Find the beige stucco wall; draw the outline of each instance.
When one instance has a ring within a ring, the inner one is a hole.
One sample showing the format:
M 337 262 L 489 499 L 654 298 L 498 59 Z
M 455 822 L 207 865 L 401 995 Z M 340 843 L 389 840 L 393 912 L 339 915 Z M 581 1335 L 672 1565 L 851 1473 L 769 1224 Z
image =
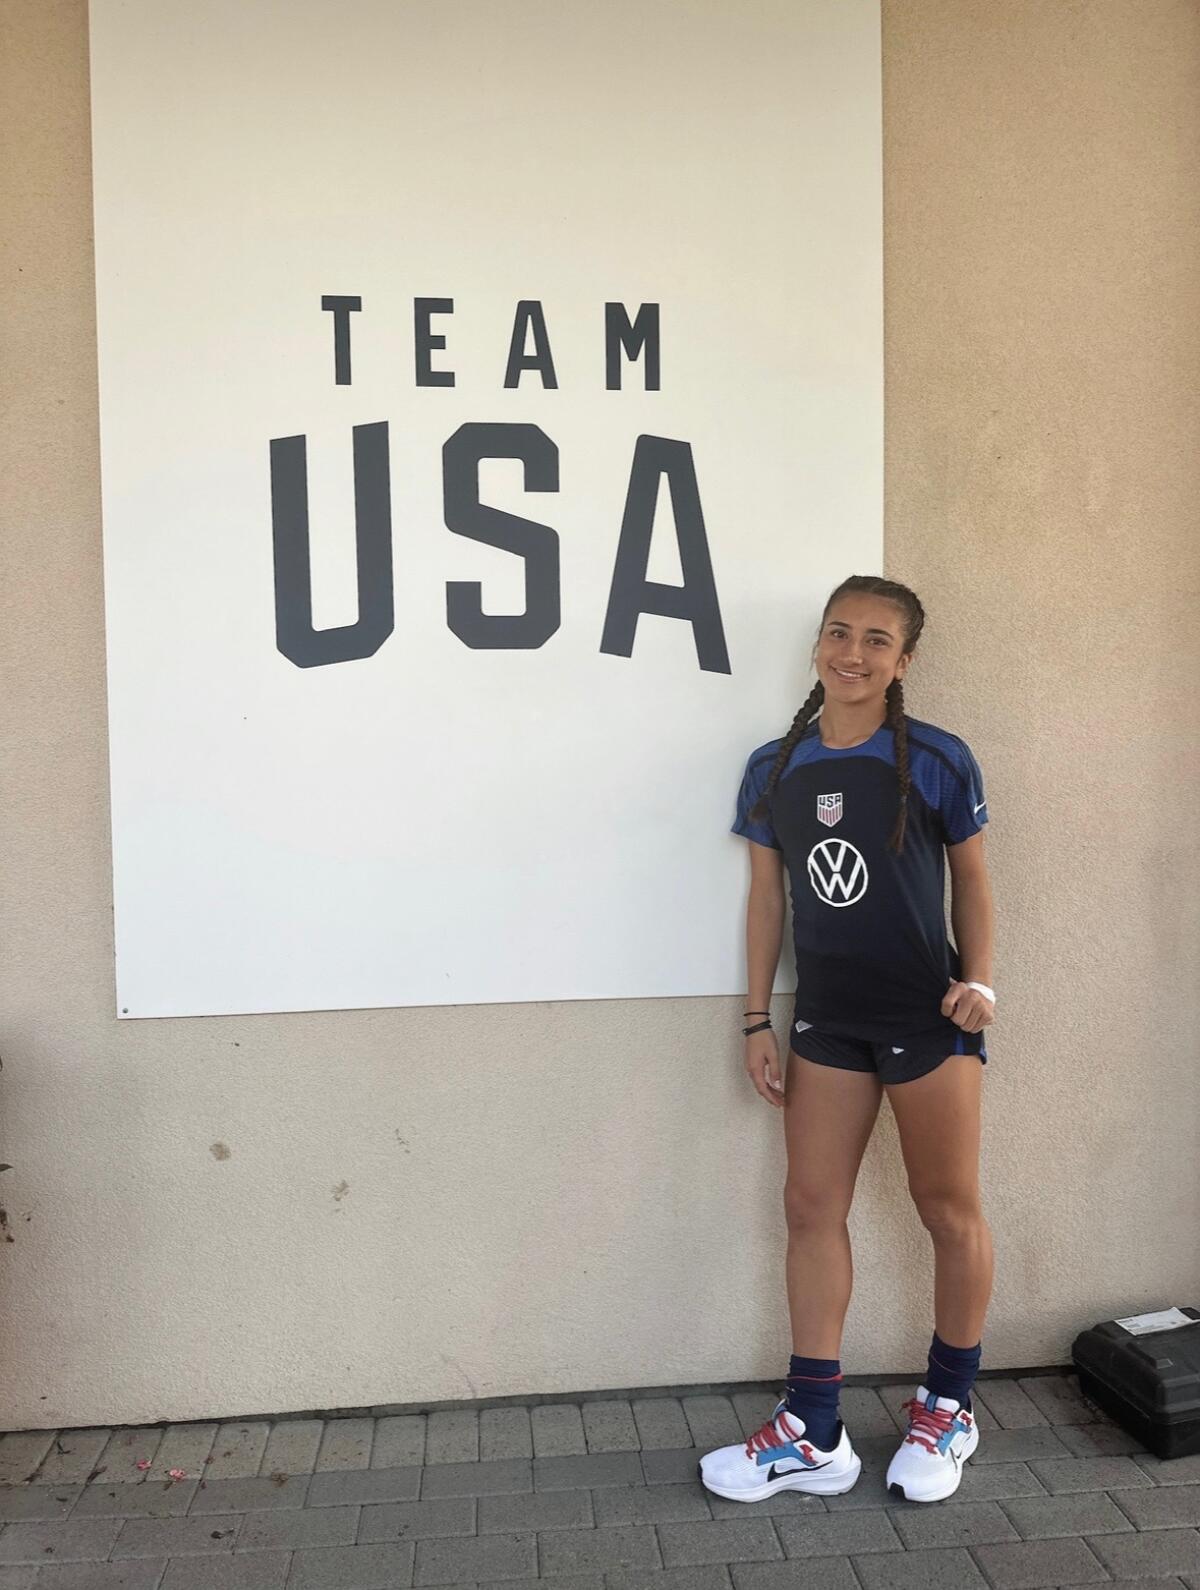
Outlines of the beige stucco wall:
M 117 1023 L 114 1013 L 84 0 L 3 0 L 0 48 L 3 400 L 0 496 L 3 680 L 0 1161 L 11 1243 L 0 1243 L 0 1428 L 44 1427 L 777 1376 L 788 1347 L 781 1281 L 780 1124 L 739 1077 L 738 1000 L 509 1006 Z M 1076 1328 L 1109 1314 L 1200 1301 L 1196 1233 L 1200 1209 L 1196 781 L 1200 442 L 1200 6 L 1186 0 L 885 0 L 884 15 L 887 334 L 887 571 L 916 585 L 931 617 L 909 698 L 915 711 L 968 737 L 985 765 L 998 902 L 1001 1020 L 990 1043 L 983 1177 L 999 1262 L 984 1363 L 1009 1368 L 1065 1361 Z M 853 1222 L 858 1277 L 843 1355 L 848 1374 L 917 1369 L 930 1329 L 930 1268 L 886 1109 L 864 1166 Z

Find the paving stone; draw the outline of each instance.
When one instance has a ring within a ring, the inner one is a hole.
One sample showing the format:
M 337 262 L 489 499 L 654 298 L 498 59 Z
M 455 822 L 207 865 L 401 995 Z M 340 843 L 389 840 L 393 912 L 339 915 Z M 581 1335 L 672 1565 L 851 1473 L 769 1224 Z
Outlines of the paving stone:
M 0 1437 L 0 1484 L 14 1484 L 28 1481 L 52 1452 L 57 1432 L 53 1431 L 10 1432 Z
M 1005 1500 L 1011 1498 L 1046 1494 L 1044 1488 L 1028 1466 L 1020 1463 L 974 1465 L 970 1460 L 964 1466 L 956 1499 L 963 1501 Z
M 388 1590 L 397 1585 L 411 1584 L 415 1551 L 415 1544 L 391 1542 L 296 1550 L 286 1590 Z
M 637 1485 L 642 1477 L 641 1455 L 637 1453 L 597 1453 L 555 1458 L 535 1458 L 533 1465 L 533 1487 L 539 1491 L 578 1488 L 594 1489 L 611 1486 Z
M 101 1453 L 95 1468 L 97 1479 L 109 1483 L 141 1482 L 146 1471 L 138 1468 L 140 1460 L 152 1463 L 165 1434 L 165 1429 L 152 1427 L 118 1430 L 113 1432 Z
M 0 1523 L 36 1520 L 61 1521 L 70 1513 L 83 1489 L 81 1483 L 52 1485 L 17 1485 L 0 1487 Z
M 472 1497 L 453 1497 L 437 1500 L 403 1502 L 378 1506 L 364 1506 L 361 1512 L 356 1540 L 361 1544 L 405 1539 L 436 1538 L 475 1534 L 476 1528 L 477 1504 Z
M 1113 1491 L 1112 1499 L 1139 1530 L 1200 1526 L 1200 1485 L 1180 1486 L 1171 1487 L 1151 1487 L 1146 1489 Z
M 780 1400 L 779 1393 L 763 1392 L 734 1394 L 730 1399 L 739 1423 L 741 1436 L 747 1440 L 771 1418 Z
M 94 1522 L 120 1529 L 109 1554 L 114 1559 L 134 1557 L 171 1556 L 230 1552 L 243 1521 L 243 1515 L 227 1514 L 208 1517 L 133 1518 L 122 1521 L 103 1519 Z
M 697 1478 L 700 1460 L 703 1455 L 703 1448 L 686 1447 L 681 1449 L 644 1451 L 640 1454 L 644 1482 L 650 1485 L 683 1483 Z
M 556 1575 L 547 1578 L 494 1581 L 468 1587 L 458 1587 L 458 1590 L 604 1590 L 606 1579 L 604 1574 Z
M 1168 1485 L 1200 1482 L 1200 1453 L 1168 1460 L 1161 1459 L 1147 1451 L 1140 1450 L 1131 1455 L 1134 1463 L 1157 1485 Z
M 374 1467 L 392 1468 L 415 1467 L 425 1463 L 426 1420 L 424 1415 L 406 1416 L 390 1416 L 378 1418 L 371 1462 Z
M 976 1424 L 981 1431 L 993 1430 L 1001 1427 L 999 1421 L 991 1410 L 986 1399 L 987 1387 L 991 1382 L 979 1382 L 971 1390 L 972 1409 Z
M 479 1460 L 479 1415 L 473 1410 L 433 1412 L 427 1419 L 425 1460 L 427 1464 L 449 1464 Z
M 1127 1454 L 1136 1455 L 1146 1451 L 1145 1445 L 1136 1438 L 1116 1425 L 1094 1424 L 1077 1426 L 1061 1425 L 1055 1427 L 1054 1433 L 1068 1452 L 1075 1456 L 1084 1457 Z
M 246 1516 L 237 1544 L 239 1549 L 248 1551 L 297 1550 L 310 1547 L 350 1545 L 356 1542 L 360 1508 L 354 1506 L 252 1513 Z
M 725 1445 L 743 1442 L 746 1438 L 742 1433 L 741 1424 L 729 1398 L 709 1395 L 685 1396 L 681 1399 L 684 1413 L 691 1431 L 693 1444 L 710 1450 Z
M 723 1565 L 707 1565 L 678 1569 L 654 1569 L 626 1568 L 609 1571 L 605 1578 L 606 1590 L 730 1590 L 729 1569 Z M 839 1586 L 829 1590 L 840 1590 Z
M 370 1465 L 375 1429 L 374 1420 L 369 1418 L 348 1418 L 327 1420 L 315 1465 L 316 1472 L 321 1472 L 367 1469 Z
M 699 1483 L 655 1487 L 636 1486 L 596 1490 L 593 1499 L 596 1526 L 629 1524 L 681 1522 L 708 1520 L 711 1516 L 706 1492 Z
M 253 1476 L 212 1481 L 196 1493 L 189 1510 L 193 1516 L 217 1512 L 229 1513 L 304 1507 L 308 1503 L 313 1482 L 308 1474 L 291 1476 Z
M 123 1526 L 121 1520 L 103 1518 L 61 1522 L 22 1522 L 6 1524 L 0 1534 L 0 1564 L 49 1563 L 102 1559 L 107 1558 Z
M 1028 1465 L 1047 1491 L 1055 1495 L 1081 1491 L 1150 1488 L 1154 1482 L 1129 1456 L 1114 1456 L 1055 1460 L 1035 1460 Z
M 1132 1527 L 1123 1512 L 1103 1493 L 1081 1492 L 1036 1498 L 1014 1499 L 1003 1504 L 1004 1511 L 1024 1539 L 1038 1539 L 1062 1536 L 1126 1532 Z
M 888 1508 L 888 1516 L 907 1549 L 925 1549 L 972 1546 L 978 1544 L 1019 1539 L 1018 1532 L 995 1501 L 960 1502 L 947 1500 L 937 1505 L 909 1503 Z
M 1150 1578 L 1172 1575 L 1191 1576 L 1200 1575 L 1200 1532 L 1187 1529 L 1174 1529 L 1087 1538 L 1087 1543 L 1114 1577 L 1124 1580 L 1138 1576 Z
M 995 1430 L 981 1436 L 978 1447 L 970 1460 L 972 1464 L 1020 1461 L 1028 1462 L 1036 1458 L 1060 1458 L 1068 1455 L 1069 1449 L 1064 1439 L 1073 1433 L 1069 1427 L 1052 1428 L 1043 1426 Z
M 1002 1429 L 1012 1430 L 1043 1426 L 1049 1423 L 1045 1415 L 1017 1381 L 998 1379 L 981 1381 L 978 1388 L 984 1401 Z
M 744 1517 L 717 1521 L 659 1525 L 658 1532 L 664 1565 L 670 1567 L 778 1559 L 783 1556 L 775 1530 L 767 1518 Z
M 755 1517 L 789 1517 L 805 1515 L 812 1512 L 824 1513 L 829 1499 L 794 1491 L 782 1491 L 773 1496 L 752 1504 L 734 1502 L 706 1492 L 707 1500 L 712 1517 L 717 1519 Z
M 215 1422 L 171 1425 L 166 1430 L 150 1468 L 145 1473 L 146 1482 L 167 1481 L 172 1470 L 182 1470 L 189 1477 L 207 1477 L 208 1471 L 205 1461 L 212 1451 L 220 1428 Z
M 538 1550 L 542 1572 L 546 1574 L 583 1573 L 625 1566 L 657 1568 L 661 1560 L 654 1528 L 649 1526 L 628 1526 L 552 1532 L 538 1537 Z
M 1047 1419 L 1052 1424 L 1082 1425 L 1105 1422 L 1080 1394 L 1078 1376 L 1040 1376 L 1019 1378 L 1016 1383 Z
M 556 1491 L 514 1496 L 480 1498 L 478 1506 L 477 1534 L 536 1532 L 558 1529 L 580 1529 L 593 1527 L 596 1521 L 590 1493 L 586 1491 Z
M 599 1452 L 640 1451 L 640 1439 L 634 1422 L 630 1402 L 622 1400 L 603 1400 L 583 1404 L 581 1411 L 588 1451 Z
M 810 1563 L 795 1560 L 782 1563 L 736 1564 L 730 1569 L 735 1590 L 862 1590 L 848 1557 L 823 1557 Z
M 159 1590 L 282 1590 L 286 1583 L 292 1558 L 291 1552 L 241 1552 L 216 1558 L 212 1556 L 170 1559 Z
M 0 1567 L 0 1590 L 32 1590 L 39 1569 L 31 1565 L 26 1566 L 18 1566 Z M 147 1590 L 153 1590 L 148 1585 Z
M 533 1450 L 530 1414 L 528 1408 L 514 1407 L 483 1410 L 480 1415 L 479 1454 L 481 1460 L 488 1460 L 533 1457 Z
M 37 1473 L 37 1480 L 44 1485 L 87 1481 L 111 1435 L 111 1429 L 81 1428 L 59 1432 Z
M 249 1477 L 259 1475 L 271 1431 L 271 1425 L 265 1421 L 229 1421 L 219 1425 L 206 1466 L 205 1478 L 209 1480 Z
M 587 1448 L 580 1408 L 573 1404 L 548 1404 L 531 1409 L 531 1424 L 535 1457 L 565 1456 L 586 1453 Z
M 861 1440 L 872 1437 L 894 1436 L 896 1425 L 877 1390 L 867 1387 L 851 1387 L 842 1389 L 839 1400 L 841 1417 L 857 1450 Z
M 529 1491 L 533 1488 L 532 1463 L 528 1460 L 511 1459 L 482 1462 L 469 1462 L 428 1466 L 421 1471 L 421 1499 L 433 1499 L 450 1496 L 511 1494 Z
M 456 1590 L 604 1590 L 606 1577 L 602 1574 L 553 1576 L 547 1578 L 494 1581 L 473 1586 L 459 1586 Z
M 681 1402 L 676 1398 L 647 1398 L 633 1400 L 632 1411 L 642 1450 L 677 1449 L 688 1446 L 692 1439 Z
M 966 1550 L 961 1548 L 945 1548 L 872 1556 L 854 1556 L 851 1562 L 865 1590 L 972 1590 L 987 1583 Z
M 420 1493 L 422 1471 L 418 1466 L 392 1469 L 359 1469 L 317 1474 L 307 1481 L 306 1507 L 415 1501 Z
M 81 1490 L 78 1501 L 71 1516 L 75 1519 L 86 1517 L 172 1517 L 186 1514 L 199 1493 L 199 1479 L 178 1482 L 146 1481 L 140 1484 L 98 1482 Z M 232 1508 L 215 1510 L 231 1511 L 241 1510 Z
M 981 1545 L 974 1549 L 974 1557 L 996 1590 L 1047 1590 L 1051 1587 L 1108 1582 L 1108 1573 L 1082 1540 L 1075 1538 Z
M 886 1512 L 863 1510 L 778 1520 L 776 1527 L 787 1557 L 840 1556 L 879 1551 L 900 1551 L 903 1545 Z
M 266 1476 L 275 1473 L 298 1474 L 311 1474 L 315 1468 L 316 1460 L 324 1430 L 324 1421 L 314 1420 L 281 1420 L 272 1426 L 259 1468 L 259 1473 Z
M 156 1590 L 166 1566 L 165 1559 L 145 1559 L 118 1563 L 102 1562 L 67 1564 L 39 1569 L 0 1570 L 0 1590 L 20 1590 L 17 1581 L 5 1578 L 7 1572 L 29 1573 L 31 1577 L 25 1582 L 37 1590 Z M 281 1578 L 271 1590 L 279 1590 L 283 1583 Z
M 531 1532 L 511 1535 L 494 1535 L 468 1540 L 424 1540 L 417 1542 L 413 1583 L 417 1586 L 457 1583 L 476 1584 L 484 1580 L 536 1577 L 538 1568 L 536 1537 Z

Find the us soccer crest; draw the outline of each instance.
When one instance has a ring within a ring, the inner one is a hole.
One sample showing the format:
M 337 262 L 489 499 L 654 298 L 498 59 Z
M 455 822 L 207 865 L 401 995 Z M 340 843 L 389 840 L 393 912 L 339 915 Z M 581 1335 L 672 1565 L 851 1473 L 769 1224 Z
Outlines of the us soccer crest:
M 817 818 L 823 824 L 831 827 L 841 820 L 843 814 L 842 793 L 819 795 L 817 799 Z

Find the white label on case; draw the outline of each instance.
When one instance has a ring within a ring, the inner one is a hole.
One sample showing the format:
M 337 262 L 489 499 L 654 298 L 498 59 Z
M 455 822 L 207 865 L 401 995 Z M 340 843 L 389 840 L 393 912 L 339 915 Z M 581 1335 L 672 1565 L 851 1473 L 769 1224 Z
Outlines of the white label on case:
M 1173 1329 L 1189 1325 L 1200 1324 L 1200 1320 L 1194 1319 L 1175 1307 L 1165 1310 L 1116 1320 L 1115 1322 L 1129 1333 L 1135 1335 L 1149 1334 L 1154 1332 Z

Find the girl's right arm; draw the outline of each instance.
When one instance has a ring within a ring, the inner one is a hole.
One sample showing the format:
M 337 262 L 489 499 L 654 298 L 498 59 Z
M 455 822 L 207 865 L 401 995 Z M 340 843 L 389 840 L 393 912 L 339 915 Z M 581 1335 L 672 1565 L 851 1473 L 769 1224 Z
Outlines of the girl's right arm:
M 786 901 L 782 852 L 748 840 L 751 857 L 751 879 L 747 909 L 747 947 L 748 993 L 746 1011 L 768 1011 L 781 949 Z M 784 1099 L 778 1048 L 773 1031 L 765 1030 L 745 1038 L 745 1069 L 760 1096 L 777 1107 L 783 1107 Z M 768 1018 L 758 1015 L 746 1016 L 743 1026 L 752 1026 Z

